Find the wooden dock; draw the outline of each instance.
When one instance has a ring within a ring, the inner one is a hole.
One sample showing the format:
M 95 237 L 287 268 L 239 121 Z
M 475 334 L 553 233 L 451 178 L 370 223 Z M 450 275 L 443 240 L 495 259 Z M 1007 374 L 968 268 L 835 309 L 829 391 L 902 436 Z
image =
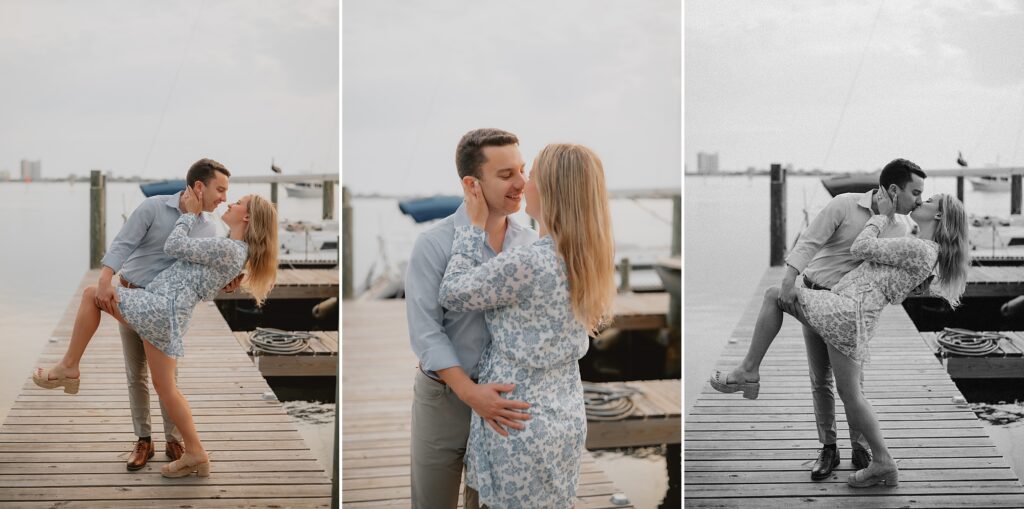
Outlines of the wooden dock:
M 632 397 L 634 407 L 631 413 L 621 420 L 589 422 L 586 447 L 592 449 L 642 446 L 681 443 L 681 382 L 677 379 L 601 383 L 600 385 L 607 388 L 630 387 L 638 389 L 642 392 Z
M 132 428 L 120 340 L 115 320 L 105 316 L 83 359 L 81 390 L 76 396 L 40 389 L 29 380 L 33 366 L 25 366 L 25 385 L 0 430 L 0 507 L 50 508 L 157 507 L 330 507 L 332 486 L 327 467 L 316 460 L 293 423 L 249 359 L 212 303 L 199 303 L 185 341 L 186 356 L 179 362 L 179 386 L 190 402 L 199 433 L 212 457 L 212 475 L 208 478 L 165 479 L 160 474 L 160 467 L 169 460 L 164 454 L 164 438 L 157 395 L 151 392 L 153 435 L 157 453 L 144 469 L 128 473 L 124 464 L 136 438 Z M 36 365 L 49 366 L 64 354 L 83 287 L 97 281 L 98 270 L 87 273 L 52 336 L 57 340 L 48 344 Z
M 409 346 L 404 300 L 366 301 L 344 301 L 343 332 L 342 386 L 344 406 L 342 428 L 342 503 L 345 508 L 382 507 L 409 507 L 409 451 L 412 387 L 417 361 Z M 619 491 L 601 470 L 589 453 L 584 453 L 577 509 L 624 507 L 611 504 L 610 496 Z M 675 395 L 679 397 L 679 380 L 657 383 L 659 391 L 650 397 L 663 406 L 671 406 L 671 399 L 665 386 L 672 382 L 676 384 Z M 597 431 L 596 436 L 608 439 L 607 431 Z M 678 438 L 679 421 L 676 409 L 675 432 Z M 650 409 L 651 403 L 637 402 L 643 409 Z M 653 411 L 649 411 L 647 423 L 654 423 Z M 629 312 L 639 316 L 639 308 L 632 307 Z M 652 429 L 663 435 L 664 430 L 655 425 Z M 672 420 L 672 416 L 663 416 L 664 421 Z
M 338 270 L 334 268 L 326 269 L 279 269 L 276 284 L 267 299 L 325 299 L 331 297 L 338 297 L 340 287 Z M 232 293 L 221 292 L 215 300 L 237 300 L 252 299 L 244 291 L 237 291 Z
M 308 344 L 308 350 L 297 354 L 286 355 L 262 354 L 257 355 L 252 352 L 252 344 L 250 338 L 253 331 L 235 331 L 233 334 L 244 351 L 248 353 L 250 359 L 264 377 L 273 376 L 337 376 L 338 365 L 339 340 L 337 331 L 299 331 L 313 335 Z
M 1004 297 L 1008 299 L 1024 294 L 1024 266 L 1019 265 L 1013 266 L 979 266 L 975 265 L 970 268 L 968 275 L 968 284 L 964 297 Z
M 847 425 L 840 398 L 836 397 L 839 444 L 842 460 L 835 474 L 827 481 L 811 482 L 809 472 L 820 446 L 815 428 L 802 332 L 797 321 L 788 316 L 761 369 L 761 392 L 758 400 L 746 400 L 736 394 L 720 394 L 706 385 L 687 418 L 685 430 L 685 491 L 687 507 L 1021 507 L 1024 503 L 1024 488 L 946 373 L 927 346 L 902 308 L 892 305 L 885 310 L 871 347 L 872 360 L 865 370 L 865 391 L 879 419 L 888 447 L 900 466 L 900 486 L 851 489 L 845 482 L 852 469 Z M 745 354 L 764 290 L 782 279 L 781 268 L 768 269 L 718 362 L 716 369 L 732 369 Z
M 1024 335 L 1016 331 L 992 331 L 1006 336 L 1006 340 L 1000 343 L 996 350 L 984 356 L 966 356 L 954 354 L 945 351 L 938 342 L 936 332 L 921 332 L 922 338 L 943 365 L 951 378 L 975 379 L 992 378 L 1024 378 Z

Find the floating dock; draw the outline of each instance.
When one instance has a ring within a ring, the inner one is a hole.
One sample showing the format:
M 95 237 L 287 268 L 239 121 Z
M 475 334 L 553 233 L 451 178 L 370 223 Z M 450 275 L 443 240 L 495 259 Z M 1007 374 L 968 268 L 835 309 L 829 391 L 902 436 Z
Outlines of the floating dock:
M 338 355 L 339 347 L 337 331 L 297 331 L 314 336 L 308 341 L 308 350 L 295 354 L 283 355 L 262 353 L 258 354 L 253 354 L 251 339 L 252 331 L 234 331 L 234 335 L 242 349 L 249 354 L 250 359 L 264 377 L 275 376 L 337 376 L 338 368 Z
M 185 341 L 186 356 L 179 362 L 179 387 L 189 400 L 199 433 L 212 458 L 212 474 L 207 478 L 165 479 L 159 469 L 169 460 L 164 454 L 164 439 L 157 394 L 151 391 L 153 436 L 157 454 L 140 471 L 128 472 L 124 465 L 136 439 L 131 422 L 122 351 L 115 319 L 105 316 L 83 359 L 81 389 L 76 396 L 37 388 L 30 379 L 33 366 L 25 366 L 25 385 L 0 430 L 0 507 L 49 508 L 271 507 L 286 508 L 327 507 L 331 505 L 331 477 L 303 440 L 293 421 L 235 339 L 213 303 L 199 303 Z M 36 366 L 48 366 L 60 358 L 66 348 L 83 287 L 95 283 L 99 271 L 87 272 Z
M 324 269 L 306 269 L 278 269 L 276 285 L 269 295 L 267 300 L 282 299 L 326 299 L 330 297 L 338 297 L 340 289 L 339 280 L 339 273 L 336 268 Z M 242 291 L 237 291 L 232 293 L 221 292 L 215 300 L 244 300 L 252 298 Z
M 409 448 L 411 419 L 412 387 L 417 361 L 409 345 L 404 300 L 382 300 L 378 301 L 345 301 L 343 321 L 343 356 L 342 385 L 344 406 L 342 428 L 342 503 L 345 508 L 384 507 L 410 507 L 409 479 L 410 471 Z M 599 447 L 614 447 L 613 438 L 631 436 L 634 441 L 650 443 L 654 440 L 671 439 L 672 422 L 677 443 L 679 434 L 679 380 L 654 382 L 648 399 L 636 398 L 637 410 L 631 422 L 623 421 L 610 426 L 637 426 L 631 429 L 595 426 L 593 421 L 588 428 L 588 447 L 594 447 L 590 438 L 596 438 Z M 619 491 L 601 470 L 590 454 L 584 452 L 577 509 L 622 508 L 611 503 L 610 497 Z M 645 314 L 658 313 L 639 305 L 637 301 L 628 301 L 618 307 L 623 316 L 646 322 Z M 675 415 L 656 415 L 658 406 L 672 407 L 673 403 L 667 387 L 675 383 Z M 626 385 L 644 387 L 645 382 L 626 382 Z M 660 313 L 666 312 L 668 299 L 666 295 Z M 645 436 L 644 426 L 651 428 L 650 436 Z
M 879 419 L 886 442 L 900 469 L 899 487 L 850 488 L 845 481 L 853 471 L 846 419 L 839 396 L 835 397 L 841 464 L 829 480 L 811 481 L 809 473 L 819 449 L 811 399 L 804 344 L 799 323 L 788 316 L 777 339 L 768 352 L 761 369 L 761 392 L 758 400 L 747 400 L 736 394 L 720 394 L 706 384 L 685 422 L 685 507 L 848 507 L 852 508 L 941 507 L 1024 507 L 1024 488 L 962 396 L 901 307 L 891 305 L 884 311 L 871 347 L 872 359 L 865 369 L 864 390 Z M 782 268 L 768 269 L 714 369 L 732 369 L 745 354 L 765 289 L 782 281 Z

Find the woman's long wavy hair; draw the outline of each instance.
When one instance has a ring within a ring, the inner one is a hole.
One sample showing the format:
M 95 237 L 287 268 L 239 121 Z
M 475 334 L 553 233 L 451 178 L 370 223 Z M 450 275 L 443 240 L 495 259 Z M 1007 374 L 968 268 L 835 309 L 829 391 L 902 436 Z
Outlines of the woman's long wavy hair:
M 275 285 L 278 263 L 278 219 L 276 209 L 271 202 L 259 195 L 252 195 L 248 205 L 249 222 L 244 232 L 242 240 L 248 245 L 248 258 L 246 264 L 246 276 L 243 280 L 242 287 L 253 296 L 258 307 L 263 305 L 267 296 Z
M 958 307 L 966 287 L 967 275 L 970 263 L 967 216 L 962 203 L 956 198 L 948 194 L 942 194 L 940 200 L 940 217 L 936 225 L 933 239 L 939 246 L 937 266 L 937 291 L 932 292 L 943 298 L 954 308 Z
M 616 290 L 614 279 L 614 244 L 609 206 L 602 163 L 595 153 L 587 147 L 571 144 L 552 144 L 545 147 L 537 157 L 534 171 L 543 221 L 554 242 L 557 251 L 564 261 L 567 273 L 570 301 L 576 320 L 592 333 L 606 323 Z

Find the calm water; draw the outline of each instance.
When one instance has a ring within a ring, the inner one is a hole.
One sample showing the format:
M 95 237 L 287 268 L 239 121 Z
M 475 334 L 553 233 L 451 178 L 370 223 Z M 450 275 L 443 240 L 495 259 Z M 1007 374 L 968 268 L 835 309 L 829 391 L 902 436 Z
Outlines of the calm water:
M 88 267 L 89 183 L 43 183 L 0 183 L 0 243 L 0 322 L 0 345 L 5 353 L 0 359 L 0 420 L 5 419 L 26 377 L 30 372 Z M 334 405 L 310 404 L 289 413 L 297 418 L 299 430 L 324 466 L 329 469 L 333 460 L 333 422 L 322 423 L 322 417 L 312 418 L 307 416 L 322 414 L 326 407 L 333 417 Z M 107 242 L 112 241 L 126 217 L 144 198 L 136 183 L 110 183 L 107 187 Z M 278 207 L 283 219 L 308 220 L 321 218 L 322 204 L 320 199 L 297 199 L 287 197 L 282 187 Z M 269 196 L 269 185 L 238 185 L 231 186 L 227 200 L 234 201 L 246 194 L 257 193 Z
M 399 211 L 397 199 L 353 198 L 354 231 L 354 251 L 353 270 L 357 293 L 366 286 L 366 278 L 375 264 L 385 258 L 396 266 L 408 259 L 417 235 L 421 232 L 431 227 L 433 223 L 417 224 Z M 669 255 L 671 246 L 672 204 L 670 200 L 637 200 L 617 199 L 611 201 L 612 217 L 617 258 L 628 257 L 632 263 L 652 263 L 659 258 Z M 659 282 L 652 272 L 647 280 L 632 277 L 630 282 L 638 284 Z M 529 218 L 523 211 L 513 216 L 516 221 L 524 225 L 529 225 Z
M 687 176 L 684 185 L 685 232 L 684 360 L 684 401 L 688 411 L 697 397 L 745 308 L 754 296 L 753 292 L 769 264 L 769 177 L 723 177 Z M 787 246 L 791 243 L 804 224 L 805 210 L 811 218 L 831 199 L 817 177 L 788 177 Z M 1002 426 L 986 425 L 995 443 L 1020 477 L 1024 469 L 1024 422 Z M 1009 193 L 976 193 L 967 182 L 964 200 L 969 213 L 1009 217 Z M 929 178 L 925 185 L 926 196 L 940 192 L 956 194 L 956 178 Z

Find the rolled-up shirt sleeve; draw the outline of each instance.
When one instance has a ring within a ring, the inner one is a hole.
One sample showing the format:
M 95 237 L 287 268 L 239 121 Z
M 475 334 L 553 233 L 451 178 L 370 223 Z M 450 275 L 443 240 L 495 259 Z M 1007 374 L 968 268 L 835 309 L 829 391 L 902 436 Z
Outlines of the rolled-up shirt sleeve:
M 844 215 L 844 205 L 839 200 L 833 199 L 815 217 L 808 226 L 800 235 L 799 240 L 786 259 L 786 264 L 793 267 L 799 273 L 803 272 L 822 247 L 841 225 Z
M 414 245 L 408 265 L 405 284 L 405 298 L 409 335 L 412 349 L 424 370 L 435 371 L 460 365 L 454 347 L 443 326 L 443 309 L 438 300 L 438 294 L 447 263 L 446 255 L 435 240 L 425 235 L 421 235 Z
M 119 271 L 126 260 L 139 245 L 153 223 L 156 215 L 155 207 L 160 205 L 155 200 L 144 200 L 140 206 L 135 209 L 114 239 L 109 248 L 101 260 L 102 265 L 110 268 L 115 272 Z

